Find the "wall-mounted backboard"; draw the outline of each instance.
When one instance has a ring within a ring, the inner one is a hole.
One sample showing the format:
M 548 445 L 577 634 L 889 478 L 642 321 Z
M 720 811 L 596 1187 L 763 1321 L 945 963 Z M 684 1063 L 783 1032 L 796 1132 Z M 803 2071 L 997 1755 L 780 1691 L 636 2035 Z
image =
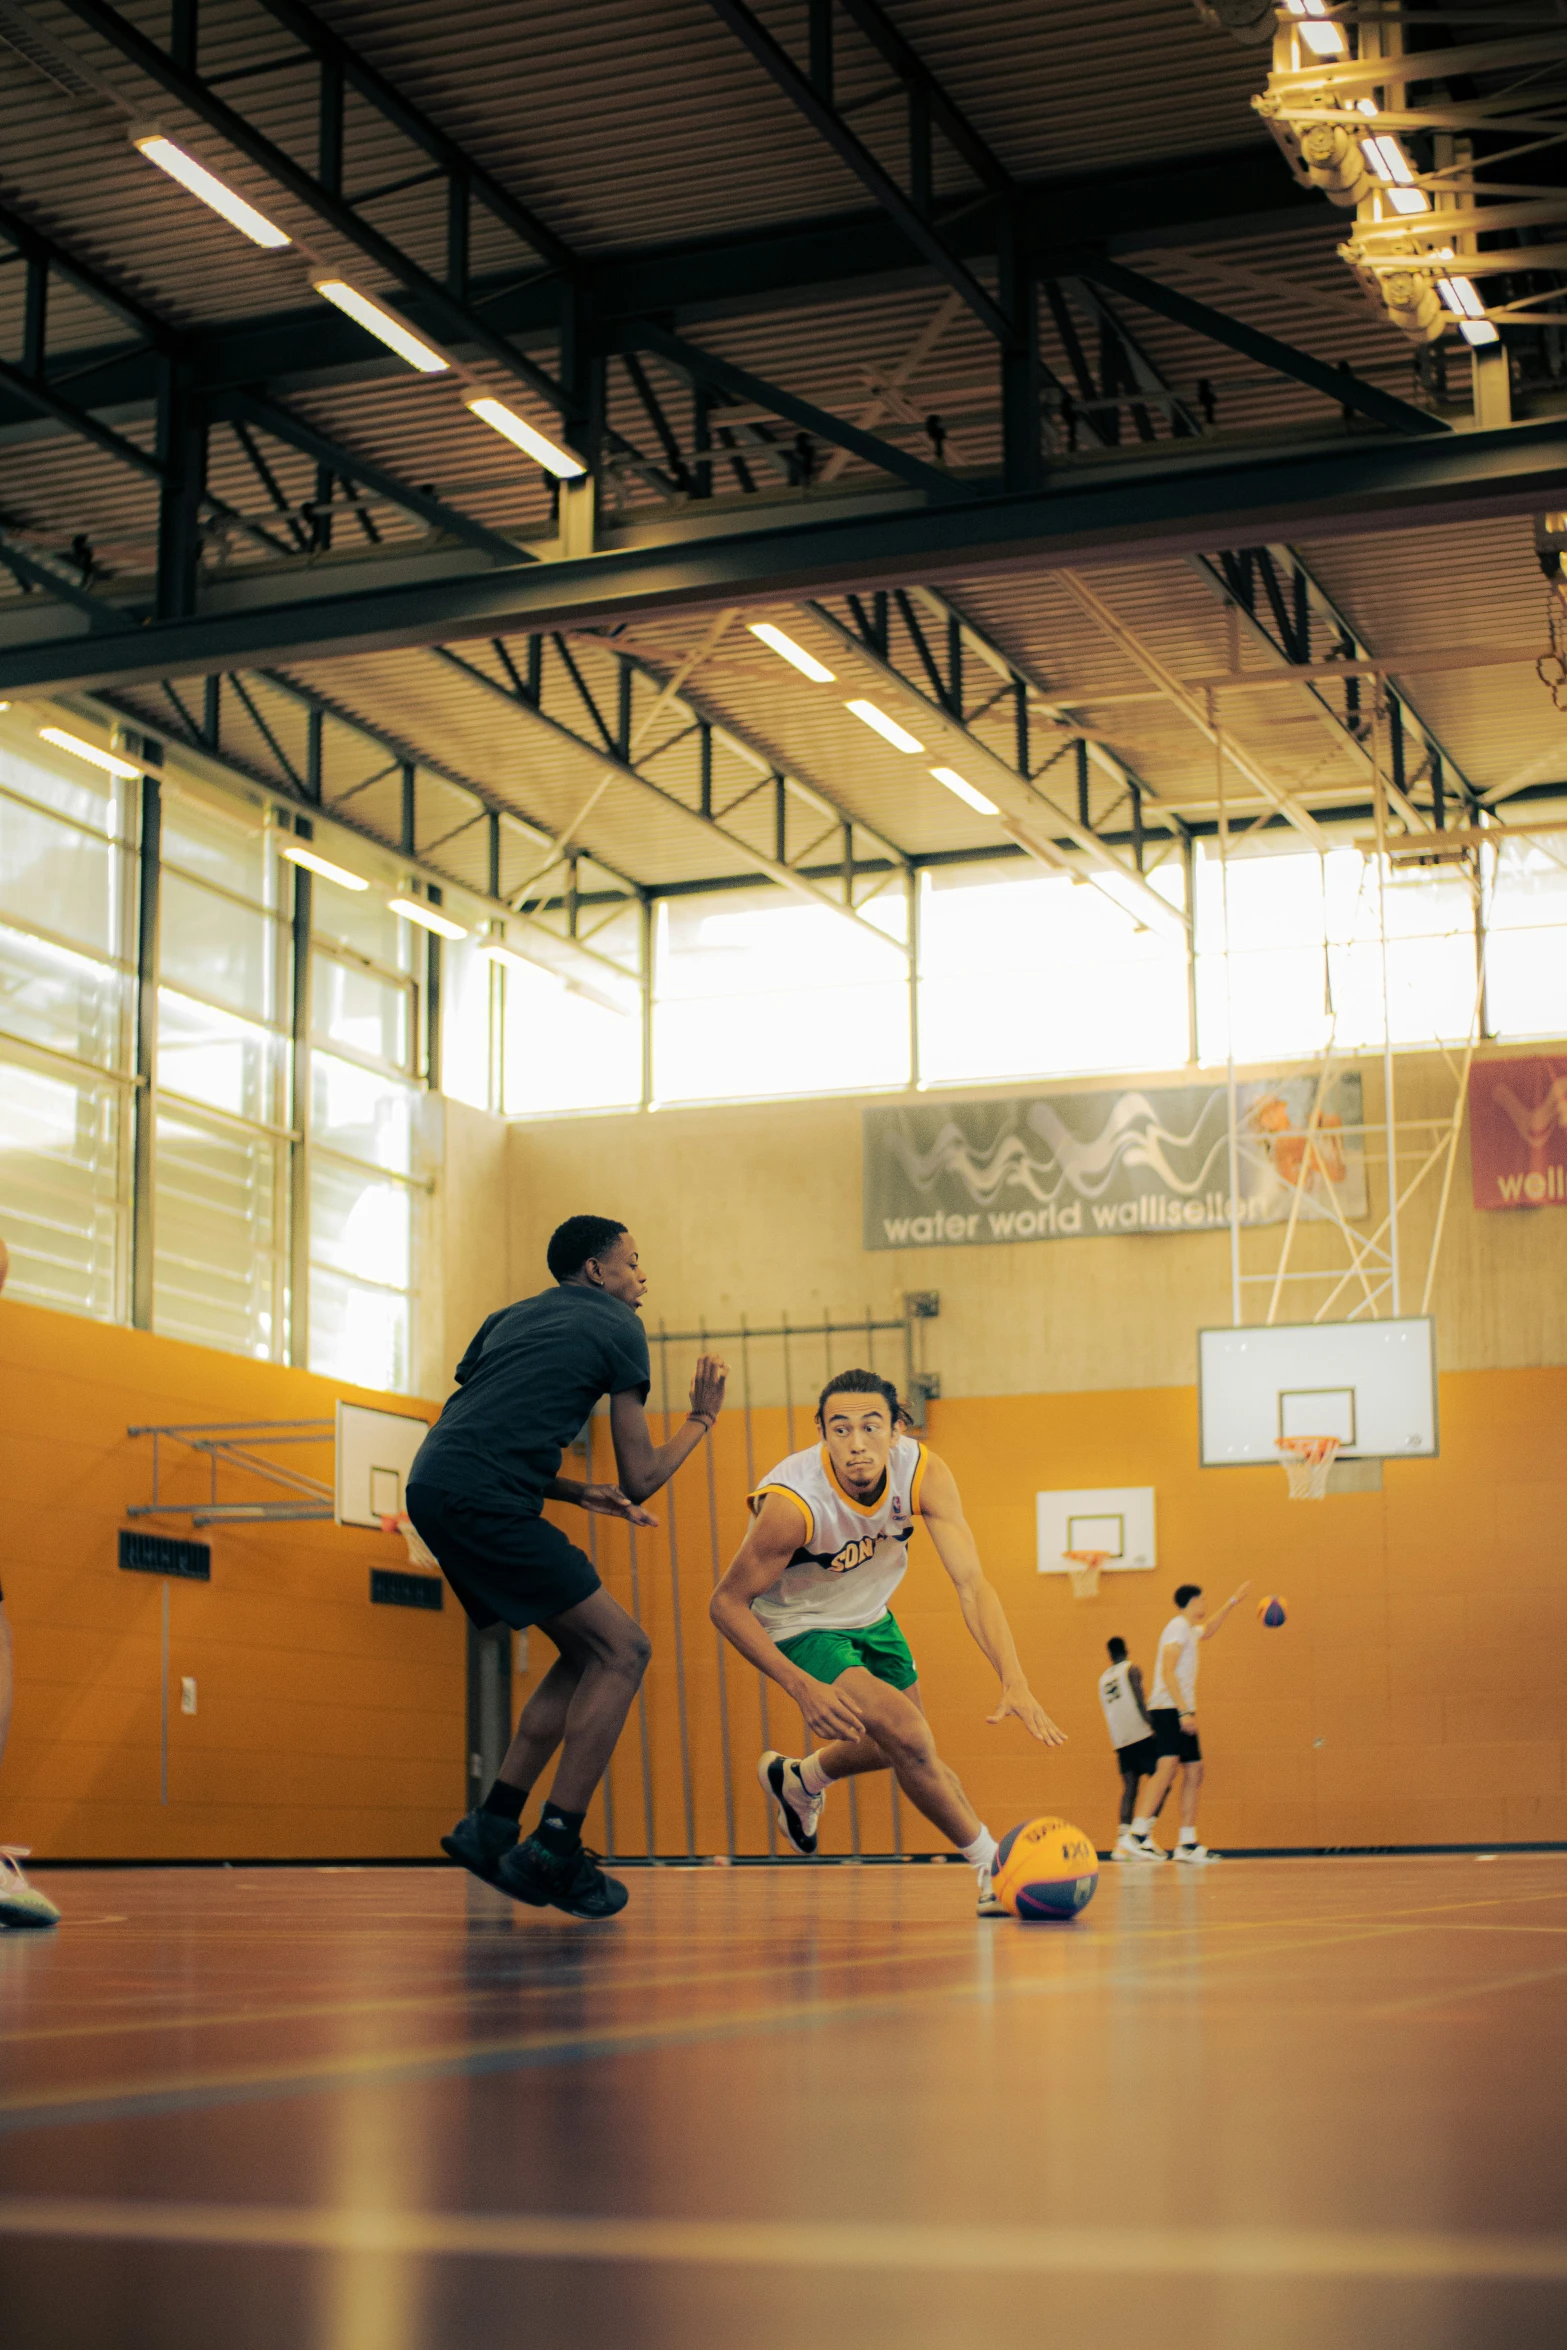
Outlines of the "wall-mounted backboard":
M 1391 1320 L 1212 1329 L 1199 1331 L 1200 1458 L 1203 1466 L 1277 1463 L 1280 1436 L 1336 1435 L 1345 1458 L 1432 1457 L 1438 1449 L 1434 1323 L 1427 1317 Z
M 1036 1495 L 1037 1559 L 1039 1573 L 1069 1573 L 1068 1551 L 1105 1552 L 1104 1571 L 1151 1569 L 1156 1565 L 1155 1488 L 1129 1489 L 1084 1489 L 1044 1492 Z
M 335 1493 L 334 1517 L 337 1523 L 379 1527 L 383 1517 L 402 1513 L 407 1474 L 428 1430 L 424 1419 L 339 1401 L 336 1408 Z

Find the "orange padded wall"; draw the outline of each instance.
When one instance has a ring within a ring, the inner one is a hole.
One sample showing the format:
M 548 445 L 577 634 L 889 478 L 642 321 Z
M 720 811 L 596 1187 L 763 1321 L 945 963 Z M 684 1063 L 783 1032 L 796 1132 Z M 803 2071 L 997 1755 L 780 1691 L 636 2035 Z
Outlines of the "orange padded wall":
M 0 1573 L 16 1649 L 17 1695 L 11 1739 L 0 1774 L 0 1840 L 31 1844 L 41 1857 L 373 1857 L 429 1853 L 464 1801 L 464 1624 L 448 1593 L 441 1615 L 369 1603 L 370 1566 L 407 1567 L 402 1542 L 322 1522 L 215 1526 L 196 1537 L 212 1545 L 211 1583 L 170 1581 L 169 1802 L 159 1800 L 163 1579 L 117 1568 L 119 1528 L 190 1534 L 188 1521 L 126 1519 L 125 1506 L 151 1497 L 151 1443 L 126 1437 L 130 1424 L 330 1418 L 337 1395 L 411 1413 L 433 1409 L 407 1398 L 375 1395 L 294 1370 L 7 1301 L 0 1301 L 4 1536 Z M 321 1478 L 331 1478 L 331 1445 L 279 1455 Z M 180 1712 L 181 1678 L 197 1681 L 197 1713 Z M 167 1491 L 203 1492 L 199 1467 Z

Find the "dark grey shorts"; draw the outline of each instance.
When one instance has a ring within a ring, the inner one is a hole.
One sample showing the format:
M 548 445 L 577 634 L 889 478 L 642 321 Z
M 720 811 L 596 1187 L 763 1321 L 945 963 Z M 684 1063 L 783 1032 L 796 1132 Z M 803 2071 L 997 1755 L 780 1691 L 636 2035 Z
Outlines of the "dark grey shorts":
M 549 1620 L 580 1604 L 602 1586 L 592 1563 L 560 1529 L 542 1517 L 480 1505 L 436 1487 L 417 1482 L 406 1489 L 406 1511 L 472 1622 L 482 1629 L 501 1621 L 517 1630 Z

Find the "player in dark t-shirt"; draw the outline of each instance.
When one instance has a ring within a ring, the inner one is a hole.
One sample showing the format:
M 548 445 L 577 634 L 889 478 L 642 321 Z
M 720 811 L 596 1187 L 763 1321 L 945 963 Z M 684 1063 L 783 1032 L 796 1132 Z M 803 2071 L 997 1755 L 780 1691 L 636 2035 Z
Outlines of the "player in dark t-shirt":
M 647 1284 L 631 1234 L 611 1219 L 577 1215 L 556 1230 L 546 1256 L 557 1287 L 489 1316 L 455 1370 L 457 1387 L 417 1454 L 405 1490 L 408 1515 L 475 1625 L 539 1626 L 560 1654 L 526 1705 L 494 1787 L 442 1842 L 450 1856 L 520 1900 L 588 1917 L 609 1916 L 625 1905 L 626 1887 L 605 1875 L 580 1843 L 582 1819 L 613 1751 L 651 1652 L 645 1634 L 601 1585 L 590 1560 L 541 1514 L 545 1500 L 563 1501 L 639 1525 L 657 1524 L 639 1505 L 660 1488 L 710 1431 L 723 1402 L 727 1366 L 705 1353 L 697 1361 L 687 1421 L 662 1447 L 653 1445 L 644 1410 L 649 1384 L 649 1348 L 637 1313 Z M 606 1394 L 619 1483 L 587 1483 L 558 1476 L 562 1454 Z M 519 1821 L 528 1793 L 558 1747 L 561 1755 L 538 1829 L 519 1843 Z

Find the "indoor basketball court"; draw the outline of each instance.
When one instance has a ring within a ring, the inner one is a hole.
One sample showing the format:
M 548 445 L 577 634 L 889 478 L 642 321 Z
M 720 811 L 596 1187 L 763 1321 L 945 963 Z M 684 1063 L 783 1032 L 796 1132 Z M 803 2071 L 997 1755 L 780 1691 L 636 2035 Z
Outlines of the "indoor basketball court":
M 1567 2026 L 1567 1596 L 1567 571 L 1567 30 L 1556 2 L 719 0 L 398 10 L 353 0 L 0 0 L 0 1719 L 0 2314 L 25 2350 L 466 2350 L 794 2350 L 806 2341 L 948 2350 L 1020 2331 L 1106 2350 L 1545 2350 L 1567 2327 L 1559 2075 Z

